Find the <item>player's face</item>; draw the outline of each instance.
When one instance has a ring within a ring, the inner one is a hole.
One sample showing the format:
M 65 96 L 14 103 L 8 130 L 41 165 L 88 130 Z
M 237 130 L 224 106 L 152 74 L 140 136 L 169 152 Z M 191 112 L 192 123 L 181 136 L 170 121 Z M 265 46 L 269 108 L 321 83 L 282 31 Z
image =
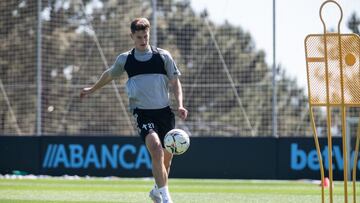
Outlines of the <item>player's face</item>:
M 149 44 L 149 29 L 145 30 L 142 30 L 134 32 L 136 33 L 131 33 L 131 37 L 134 42 L 135 46 L 136 49 L 140 51 L 145 51 Z

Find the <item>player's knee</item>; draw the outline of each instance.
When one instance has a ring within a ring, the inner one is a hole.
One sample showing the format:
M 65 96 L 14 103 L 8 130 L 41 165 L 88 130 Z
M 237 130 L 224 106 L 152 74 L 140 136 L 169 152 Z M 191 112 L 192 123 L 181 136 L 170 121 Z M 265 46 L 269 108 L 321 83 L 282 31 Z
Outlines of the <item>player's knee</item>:
M 161 144 L 159 145 L 156 144 L 153 148 L 152 148 L 150 153 L 152 158 L 155 162 L 155 160 L 161 161 L 163 157 L 163 153 Z
M 152 157 L 152 159 L 161 159 L 159 158 L 163 157 L 163 149 L 161 143 L 159 139 L 150 134 L 150 135 L 147 136 L 147 147 Z
M 161 143 L 155 143 L 151 145 L 149 150 L 151 153 L 162 154 L 163 154 L 162 149 Z

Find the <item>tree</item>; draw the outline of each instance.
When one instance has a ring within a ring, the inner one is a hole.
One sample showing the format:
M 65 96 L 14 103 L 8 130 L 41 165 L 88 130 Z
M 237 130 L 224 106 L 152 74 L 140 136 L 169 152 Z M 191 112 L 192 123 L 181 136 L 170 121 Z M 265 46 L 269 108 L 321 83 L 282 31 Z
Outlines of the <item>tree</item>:
M 257 50 L 251 35 L 239 26 L 235 26 L 227 22 L 216 24 L 209 20 L 207 10 L 198 15 L 191 7 L 190 1 L 158 0 L 157 21 L 158 47 L 164 48 L 170 51 L 182 73 L 182 82 L 184 86 L 185 104 L 190 111 L 189 118 L 185 123 L 180 123 L 181 127 L 187 127 L 193 135 L 240 136 L 270 136 L 272 127 L 272 70 L 265 60 L 266 54 L 263 50 Z M 118 54 L 130 49 L 132 45 L 129 35 L 129 23 L 134 17 L 143 16 L 152 19 L 151 0 L 125 0 L 121 1 L 103 0 L 95 4 L 91 1 L 73 0 L 56 0 L 43 2 L 42 41 L 42 68 L 43 84 L 42 107 L 43 133 L 52 135 L 61 134 L 77 135 L 82 134 L 108 134 L 133 135 L 133 127 L 129 122 L 128 115 L 123 111 L 122 98 L 126 98 L 124 87 L 126 76 L 120 78 L 119 97 L 114 94 L 114 86 L 108 85 L 100 92 L 93 95 L 84 103 L 80 103 L 78 96 L 79 88 L 96 81 L 100 74 L 113 63 Z M 2 14 L 0 25 L 0 64 L 6 68 L 0 68 L 0 75 L 10 99 L 11 105 L 17 116 L 19 125 L 27 134 L 35 134 L 36 94 L 36 52 L 37 6 L 35 1 L 22 1 L 9 0 L 0 3 Z M 302 89 L 297 86 L 294 80 L 287 77 L 280 66 L 277 81 L 278 94 L 279 136 L 303 135 L 309 132 L 309 128 L 299 125 L 299 121 L 308 122 L 306 97 Z M 1 134 L 14 132 L 14 126 L 9 115 L 9 109 L 4 98 L 0 97 Z M 11 90 L 14 81 L 17 81 L 16 91 Z M 24 93 L 30 86 L 32 91 Z M 128 100 L 124 99 L 125 107 Z

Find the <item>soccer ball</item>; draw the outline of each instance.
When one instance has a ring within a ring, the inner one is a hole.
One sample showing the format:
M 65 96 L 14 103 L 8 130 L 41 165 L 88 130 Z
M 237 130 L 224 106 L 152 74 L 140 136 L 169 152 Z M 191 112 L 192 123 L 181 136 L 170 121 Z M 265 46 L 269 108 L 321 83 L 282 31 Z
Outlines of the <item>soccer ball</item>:
M 185 152 L 186 152 L 190 145 L 190 139 L 188 134 L 184 131 L 180 129 L 172 129 L 165 135 L 164 140 L 164 145 L 166 150 L 174 155 L 179 155 L 184 153 Z

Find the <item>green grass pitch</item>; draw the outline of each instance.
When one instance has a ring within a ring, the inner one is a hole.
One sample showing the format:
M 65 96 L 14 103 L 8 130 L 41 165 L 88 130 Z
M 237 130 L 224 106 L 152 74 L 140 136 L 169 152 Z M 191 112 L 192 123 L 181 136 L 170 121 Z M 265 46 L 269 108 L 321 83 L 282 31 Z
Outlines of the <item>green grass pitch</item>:
M 77 179 L 57 178 L 48 177 L 46 178 L 28 179 L 30 178 L 18 179 L 0 178 L 0 202 L 10 203 L 15 202 L 33 203 L 37 202 L 42 203 L 57 203 L 74 202 L 78 203 L 95 202 L 140 203 L 151 202 L 148 197 L 148 193 L 153 185 L 153 180 L 149 178 L 81 178 Z M 204 180 L 196 179 L 170 179 L 170 192 L 175 203 L 246 203 L 296 203 L 321 202 L 321 187 L 309 181 L 277 181 L 255 180 L 218 180 L 208 179 Z M 334 202 L 344 202 L 343 182 L 336 182 L 334 189 Z M 352 202 L 352 187 L 349 183 L 349 202 Z M 359 201 L 359 184 L 357 184 L 357 200 Z M 327 203 L 329 189 L 325 189 Z

